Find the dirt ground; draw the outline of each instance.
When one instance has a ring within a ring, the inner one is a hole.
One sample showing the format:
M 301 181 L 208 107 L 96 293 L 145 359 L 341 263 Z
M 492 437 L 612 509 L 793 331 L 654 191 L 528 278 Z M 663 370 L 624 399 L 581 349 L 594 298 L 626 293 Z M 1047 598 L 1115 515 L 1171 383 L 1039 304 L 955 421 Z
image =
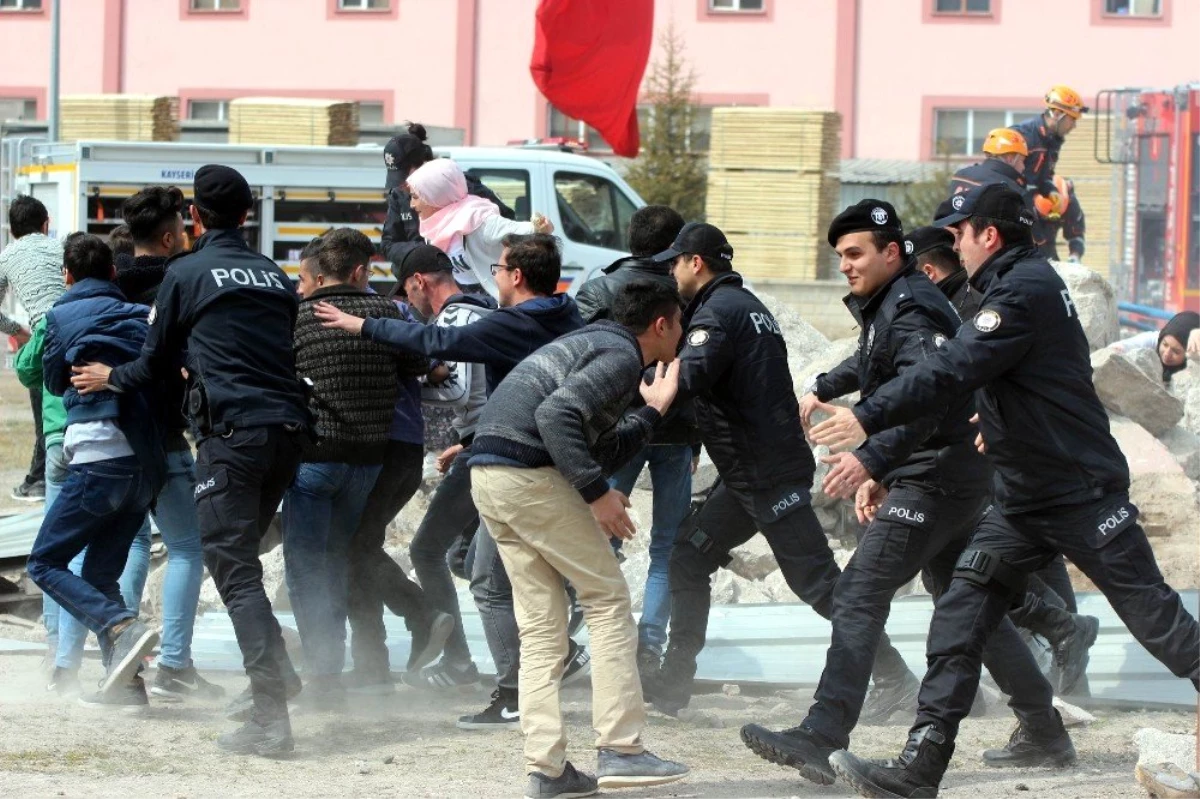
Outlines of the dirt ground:
M 485 691 L 430 696 L 402 686 L 392 698 L 356 700 L 346 714 L 293 712 L 297 750 L 290 758 L 275 760 L 224 755 L 215 746 L 214 737 L 232 726 L 222 718 L 220 702 L 167 704 L 153 700 L 145 716 L 132 717 L 91 710 L 46 694 L 37 655 L 0 655 L 0 782 L 5 796 L 20 797 L 303 797 L 350 796 L 395 797 L 520 797 L 524 786 L 520 733 L 459 731 L 454 725 L 456 716 L 481 709 L 488 699 Z M 792 692 L 759 697 L 706 694 L 693 700 L 700 719 L 684 722 L 651 713 L 645 741 L 654 752 L 689 763 L 693 773 L 681 783 L 622 794 L 652 797 L 846 797 L 845 786 L 819 787 L 788 770 L 761 761 L 739 742 L 738 728 L 750 721 L 781 728 L 797 723 L 809 703 Z M 1131 777 L 1137 757 L 1131 736 L 1142 727 L 1195 734 L 1194 713 L 1101 711 L 1095 724 L 1072 731 L 1081 762 L 1071 769 L 989 770 L 982 766 L 977 754 L 985 747 L 1003 745 L 1012 727 L 1011 717 L 999 708 L 982 720 L 969 719 L 963 726 L 958 752 L 940 795 L 947 797 L 976 797 L 982 789 L 992 797 L 1133 797 L 1145 795 Z M 569 757 L 581 767 L 594 770 L 588 689 L 574 686 L 564 692 L 570 742 Z M 861 727 L 855 735 L 853 750 L 875 756 L 894 756 L 904 741 L 905 726 Z M 229 674 L 207 675 L 233 693 L 245 686 L 242 677 Z M 82 672 L 85 684 L 102 676 L 99 663 L 88 659 Z

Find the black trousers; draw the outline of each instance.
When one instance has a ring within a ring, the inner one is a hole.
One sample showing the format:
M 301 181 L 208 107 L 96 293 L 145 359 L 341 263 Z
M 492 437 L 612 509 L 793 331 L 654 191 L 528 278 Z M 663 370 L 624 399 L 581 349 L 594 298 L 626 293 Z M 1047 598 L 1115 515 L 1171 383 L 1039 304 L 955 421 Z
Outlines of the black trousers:
M 894 485 L 841 575 L 834 592 L 832 641 L 814 700 L 804 724 L 840 747 L 845 748 L 862 710 L 879 636 L 883 633 L 895 592 L 921 572 L 936 599 L 948 588 L 955 565 L 991 501 L 987 495 L 950 496 L 917 485 Z M 999 684 L 1012 696 L 1011 706 L 1021 720 L 1036 726 L 1047 722 L 1041 715 L 1053 692 L 1011 622 L 1003 619 L 989 642 L 983 658 Z
M 380 678 L 388 678 L 390 667 L 383 616 L 384 605 L 397 616 L 404 617 L 410 629 L 416 624 L 424 623 L 426 608 L 422 590 L 384 550 L 387 526 L 416 492 L 422 481 L 424 446 L 391 440 L 387 447 L 382 468 L 368 499 L 350 547 L 349 560 L 351 590 L 348 597 L 348 617 L 351 629 L 351 650 L 355 670 Z
M 968 547 L 988 554 L 1017 576 L 1040 570 L 1061 553 L 1071 560 L 1102 592 L 1135 638 L 1175 675 L 1196 681 L 1200 674 L 1200 625 L 1185 609 L 1180 596 L 1164 581 L 1142 527 L 1136 523 L 1136 510 L 1125 495 L 1112 495 L 1092 504 L 1048 509 L 1036 513 L 1006 514 L 994 509 L 983 518 Z M 994 579 L 982 576 L 976 569 L 958 567 L 945 595 L 938 601 L 931 624 L 927 654 L 928 668 L 919 697 L 915 729 L 931 722 L 952 742 L 962 719 L 969 712 L 978 684 L 981 658 L 985 643 L 1006 615 L 1013 596 L 1012 580 L 997 572 Z
M 254 697 L 256 718 L 269 719 L 287 715 L 284 678 L 297 679 L 264 587 L 258 544 L 274 517 L 282 497 L 294 479 L 301 456 L 303 432 L 292 432 L 281 426 L 263 426 L 232 430 L 228 435 L 205 438 L 199 442 L 195 467 L 197 484 L 194 495 L 202 541 L 204 561 L 229 612 Z
M 711 601 L 711 575 L 728 562 L 728 553 L 760 531 L 765 537 L 791 590 L 825 619 L 831 617 L 834 592 L 840 573 L 826 536 L 810 505 L 805 503 L 775 522 L 763 523 L 754 518 L 754 500 L 744 492 L 730 488 L 722 481 L 696 515 L 683 524 L 672 552 L 670 568 L 671 610 L 670 634 L 664 666 L 674 676 L 685 678 L 694 675 L 696 658 L 704 646 Z M 877 636 L 878 650 L 875 665 L 876 674 L 883 679 L 901 677 L 908 672 L 906 664 L 883 632 Z M 696 544 L 694 533 L 697 529 L 713 543 L 706 553 Z
M 43 427 L 42 405 L 43 399 L 43 389 L 40 385 L 29 389 L 29 393 L 34 420 L 35 444 L 28 473 L 23 482 L 27 485 L 45 481 L 45 441 Z

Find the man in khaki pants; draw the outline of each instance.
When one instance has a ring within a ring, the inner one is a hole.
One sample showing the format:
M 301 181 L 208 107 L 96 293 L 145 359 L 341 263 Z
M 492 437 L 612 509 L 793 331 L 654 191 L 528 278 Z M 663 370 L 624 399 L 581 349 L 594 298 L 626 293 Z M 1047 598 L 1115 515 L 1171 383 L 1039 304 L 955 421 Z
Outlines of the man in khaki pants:
M 520 363 L 491 395 L 477 426 L 472 455 L 472 494 L 511 579 L 521 643 L 519 702 L 529 780 L 525 795 L 531 799 L 590 795 L 602 787 L 643 786 L 675 781 L 687 774 L 687 766 L 660 759 L 645 750 L 640 737 L 646 717 L 636 662 L 637 635 L 628 589 L 607 537 L 629 538 L 636 532 L 627 514 L 628 498 L 608 485 L 607 476 L 648 443 L 652 430 L 675 396 L 679 374 L 673 362 L 681 334 L 680 298 L 669 285 L 636 280 L 622 289 L 613 305 L 613 318 L 562 336 Z M 566 736 L 559 699 L 569 613 L 563 578 L 574 584 L 588 623 L 592 647 L 593 725 L 598 733 L 598 779 L 576 770 L 565 758 Z M 625 413 L 639 387 L 647 406 Z M 651 383 L 641 382 L 644 367 L 659 362 Z

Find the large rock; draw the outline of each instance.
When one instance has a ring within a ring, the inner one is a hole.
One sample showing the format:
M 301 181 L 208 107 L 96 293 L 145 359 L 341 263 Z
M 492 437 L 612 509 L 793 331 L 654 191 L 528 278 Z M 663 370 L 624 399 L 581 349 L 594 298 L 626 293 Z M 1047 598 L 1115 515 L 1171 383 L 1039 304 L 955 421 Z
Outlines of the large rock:
M 1156 351 L 1148 348 L 1134 348 L 1121 353 L 1136 366 L 1150 379 L 1160 384 L 1162 383 L 1162 366 Z M 1110 348 L 1116 348 L 1118 345 L 1110 345 Z
M 1200 480 L 1200 438 L 1182 425 L 1178 425 L 1161 436 L 1160 440 L 1175 459 L 1190 480 Z
M 1171 379 L 1169 389 L 1172 395 L 1179 399 L 1184 404 L 1184 416 L 1183 427 L 1193 434 L 1200 435 L 1200 362 L 1190 361 L 1187 369 L 1173 375 Z
M 798 387 L 802 384 L 800 375 L 807 369 L 808 364 L 827 350 L 830 343 L 828 339 L 787 305 L 771 295 L 759 294 L 758 297 L 773 315 L 779 325 L 788 348 L 788 363 L 792 376 Z
M 1141 511 L 1140 520 L 1148 535 L 1159 537 L 1181 534 L 1186 535 L 1194 531 L 1200 512 L 1195 486 L 1165 445 L 1150 434 L 1147 430 L 1129 419 L 1117 417 L 1111 420 L 1111 431 L 1127 460 L 1131 478 L 1130 499 Z
M 731 553 L 732 560 L 728 568 L 740 577 L 749 580 L 762 580 L 773 572 L 778 570 L 779 566 L 771 549 L 765 537 L 761 535 L 754 535 L 747 543 L 735 549 Z
M 1149 378 L 1125 356 L 1111 349 L 1105 349 L 1092 354 L 1093 381 L 1102 403 L 1112 412 L 1130 418 L 1156 436 L 1166 433 L 1184 417 L 1183 403 L 1167 391 L 1162 384 Z
M 1052 265 L 1066 284 L 1090 347 L 1093 352 L 1119 340 L 1119 331 L 1117 301 L 1113 288 L 1101 275 L 1081 265 L 1067 262 L 1051 261 Z
M 836 340 L 831 343 L 820 353 L 806 364 L 805 368 L 800 372 L 793 371 L 792 376 L 798 394 L 800 394 L 811 379 L 820 374 L 828 372 L 854 353 L 858 343 L 858 339 L 853 337 Z M 859 397 L 856 392 L 843 399 L 852 404 Z

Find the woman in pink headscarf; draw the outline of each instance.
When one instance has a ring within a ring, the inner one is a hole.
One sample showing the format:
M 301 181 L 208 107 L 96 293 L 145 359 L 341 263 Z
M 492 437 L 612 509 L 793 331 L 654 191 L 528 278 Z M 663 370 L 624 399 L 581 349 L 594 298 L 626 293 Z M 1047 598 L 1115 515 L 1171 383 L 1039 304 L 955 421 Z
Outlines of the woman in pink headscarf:
M 407 181 L 412 207 L 419 217 L 421 235 L 431 244 L 446 252 L 453 263 L 455 280 L 466 288 L 480 286 L 495 298 L 496 288 L 490 266 L 498 261 L 503 251 L 503 238 L 510 234 L 551 233 L 554 227 L 542 214 L 534 214 L 530 222 L 519 222 L 503 218 L 495 204 L 488 200 L 468 194 L 465 174 L 453 160 L 436 159 L 421 166 L 408 176 Z

